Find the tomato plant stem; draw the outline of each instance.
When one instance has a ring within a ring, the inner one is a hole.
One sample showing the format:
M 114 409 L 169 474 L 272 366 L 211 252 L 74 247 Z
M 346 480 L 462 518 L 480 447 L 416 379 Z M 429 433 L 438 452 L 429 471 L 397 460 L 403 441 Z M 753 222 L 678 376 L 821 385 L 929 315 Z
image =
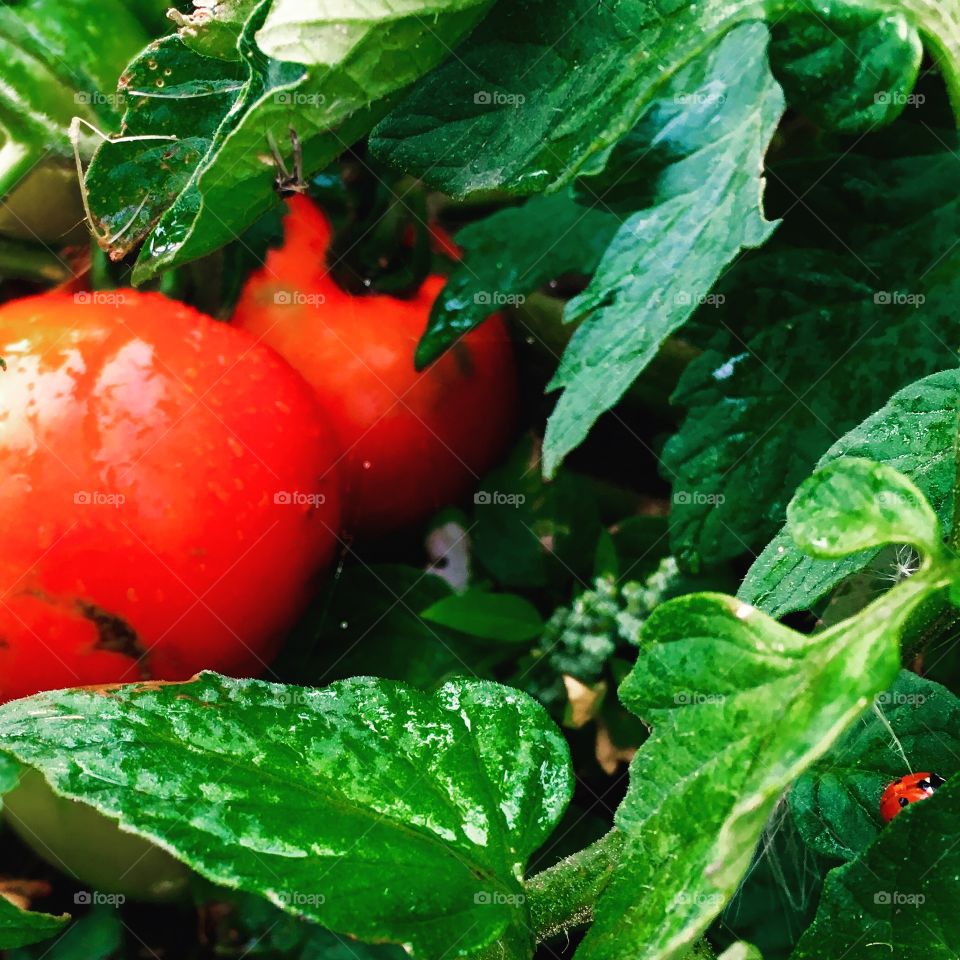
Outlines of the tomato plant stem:
M 580 926 L 592 920 L 594 904 L 607 884 L 618 861 L 624 841 L 624 835 L 614 828 L 598 841 L 531 878 L 527 884 L 530 914 L 538 942 L 574 927 Z
M 596 842 L 529 879 L 526 884 L 530 915 L 538 943 L 551 937 L 585 925 L 593 919 L 594 905 L 609 881 L 618 862 L 625 839 L 620 831 L 613 829 Z M 700 940 L 691 948 L 688 959 L 714 958 L 714 953 L 705 940 Z

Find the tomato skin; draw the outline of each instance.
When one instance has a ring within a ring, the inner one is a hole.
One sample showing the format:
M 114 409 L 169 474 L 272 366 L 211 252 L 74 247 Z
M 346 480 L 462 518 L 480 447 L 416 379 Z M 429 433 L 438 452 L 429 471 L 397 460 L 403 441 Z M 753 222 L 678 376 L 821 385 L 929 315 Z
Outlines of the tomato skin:
M 335 447 L 309 389 L 282 359 L 241 332 L 160 295 L 124 290 L 109 294 L 48 294 L 11 302 L 0 308 L 0 352 L 9 367 L 0 380 L 0 701 L 60 687 L 144 679 L 186 679 L 204 667 L 235 675 L 260 674 L 309 597 L 312 579 L 332 558 L 340 512 Z
M 331 237 L 331 226 L 322 212 L 305 196 L 291 199 L 284 246 L 270 253 L 263 268 L 250 278 L 237 306 L 233 322 L 273 347 L 301 372 L 314 389 L 344 450 L 344 487 L 348 532 L 373 537 L 425 520 L 434 511 L 461 498 L 498 459 L 510 437 L 516 404 L 516 371 L 508 332 L 502 318 L 494 316 L 460 340 L 443 358 L 421 373 L 414 371 L 414 352 L 445 279 L 432 275 L 413 298 L 403 300 L 381 295 L 355 297 L 340 289 L 327 275 L 325 256 Z

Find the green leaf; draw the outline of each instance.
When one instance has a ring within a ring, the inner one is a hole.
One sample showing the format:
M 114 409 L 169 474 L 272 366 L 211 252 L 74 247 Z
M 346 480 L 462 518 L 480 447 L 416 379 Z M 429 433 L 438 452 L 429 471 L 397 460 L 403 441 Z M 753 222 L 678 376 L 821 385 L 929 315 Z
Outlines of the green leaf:
M 462 594 L 454 594 L 433 604 L 420 614 L 424 619 L 475 637 L 509 643 L 522 643 L 539 636 L 545 625 L 537 609 L 525 598 L 514 594 L 490 593 L 482 590 L 474 589 Z
M 0 90 L 0 199 L 10 192 L 41 160 L 53 157 L 66 162 L 72 153 L 67 133 L 74 114 L 92 123 L 113 124 L 118 114 L 116 99 L 108 95 L 127 60 L 151 39 L 123 1 L 103 0 L 92 6 L 82 0 L 24 0 L 0 6 L 0 60 L 3 64 L 4 82 Z M 92 151 L 92 140 L 84 138 L 83 149 Z
M 178 34 L 186 46 L 202 55 L 223 60 L 240 60 L 239 42 L 245 23 L 255 10 L 261 0 L 218 0 L 213 6 L 194 0 L 195 11 L 190 14 L 183 14 L 175 8 L 170 10 L 169 16 L 178 26 Z
M 245 72 L 241 64 L 210 58 L 194 51 L 175 35 L 149 47 L 126 67 L 121 85 L 125 94 L 124 129 L 127 137 L 149 137 L 154 139 L 107 141 L 100 147 L 86 174 L 86 185 L 97 230 L 110 240 L 109 248 L 114 259 L 126 255 L 158 221 L 165 210 L 188 185 L 201 159 L 205 156 L 225 115 L 235 104 L 245 85 Z
M 859 551 L 892 543 L 910 544 L 929 557 L 936 556 L 942 547 L 938 518 L 921 492 L 911 481 L 892 467 L 868 459 L 844 457 L 821 468 L 799 488 L 787 511 L 787 529 L 800 549 L 812 556 L 823 559 L 837 559 Z
M 952 239 L 960 228 L 960 209 L 955 188 L 960 169 L 957 155 L 938 147 L 934 154 L 887 159 L 863 156 L 829 157 L 780 174 L 787 197 L 803 196 L 811 221 L 787 236 L 789 225 L 755 261 L 730 277 L 721 322 L 735 333 L 725 331 L 685 372 L 673 400 L 688 408 L 687 420 L 663 450 L 664 471 L 675 487 L 671 529 L 674 551 L 688 565 L 709 564 L 763 547 L 781 525 L 789 498 L 837 439 L 883 405 L 896 392 L 919 378 L 958 365 L 954 340 L 960 333 L 956 304 L 960 261 Z M 739 334 L 743 316 L 749 319 L 745 334 Z M 817 186 L 829 169 L 828 183 Z M 812 257 L 812 245 L 824 250 Z
M 91 960 L 110 960 L 118 955 L 123 939 L 123 929 L 119 914 L 115 908 L 97 904 L 85 915 L 70 925 L 59 939 L 51 946 L 45 944 L 33 950 L 18 952 L 11 955 L 9 960 Z
M 257 46 L 272 59 L 323 67 L 342 76 L 336 79 L 344 96 L 349 89 L 344 81 L 360 75 L 367 81 L 358 102 L 383 96 L 423 75 L 451 51 L 444 41 L 444 35 L 456 38 L 466 35 L 490 5 L 490 0 L 379 0 L 340 0 L 333 4 L 326 0 L 273 0 L 264 24 L 256 34 Z
M 549 388 L 564 390 L 549 421 L 544 442 L 544 467 L 550 476 L 566 454 L 580 444 L 599 415 L 614 406 L 656 354 L 665 338 L 685 323 L 707 296 L 721 273 L 742 248 L 761 246 L 775 227 L 762 216 L 763 159 L 784 108 L 782 94 L 769 71 L 766 55 L 768 32 L 764 25 L 748 24 L 730 33 L 715 47 L 675 75 L 627 141 L 617 147 L 610 162 L 615 172 L 652 152 L 659 164 L 648 159 L 643 170 L 655 185 L 649 188 L 649 206 L 629 216 L 614 238 L 587 290 L 567 305 L 566 320 L 583 322 L 571 339 Z
M 4 897 L 0 895 L 0 950 L 7 950 L 42 941 L 54 936 L 63 928 L 70 919 L 68 915 L 54 916 L 48 914 L 25 911 L 16 906 Z
M 930 771 L 949 779 L 960 770 L 960 701 L 946 688 L 902 670 L 894 684 L 875 699 L 873 709 L 856 722 L 834 748 L 802 775 L 789 794 L 790 811 L 806 844 L 824 856 L 849 861 L 863 854 L 884 828 L 879 813 L 879 801 L 884 787 L 910 771 Z
M 944 528 L 949 528 L 953 513 L 953 490 L 957 474 L 955 449 L 957 441 L 960 388 L 960 370 L 950 370 L 921 379 L 900 391 L 882 408 L 839 440 L 820 460 L 820 468 L 847 457 L 867 457 L 890 465 L 911 479 L 934 507 Z M 786 528 L 769 544 L 751 567 L 740 590 L 740 597 L 777 617 L 791 611 L 809 608 L 844 579 L 864 569 L 878 554 L 874 548 L 841 560 L 818 560 L 803 553 Z
M 954 573 L 940 561 L 889 591 L 855 617 L 812 636 L 792 631 L 743 602 L 716 593 L 685 596 L 658 607 L 646 623 L 637 664 L 619 689 L 622 702 L 654 730 L 631 763 L 630 789 L 616 816 L 616 826 L 627 836 L 620 862 L 597 907 L 596 918 L 581 947 L 582 960 L 612 960 L 628 953 L 639 960 L 666 960 L 693 943 L 736 890 L 751 861 L 758 838 L 784 789 L 803 771 L 825 754 L 874 696 L 890 685 L 899 670 L 899 633 L 919 604 L 948 585 Z M 895 491 L 902 489 L 903 480 L 877 468 L 877 477 Z M 847 465 L 856 479 L 858 465 Z
M 836 18 L 827 26 L 818 15 L 799 15 L 774 27 L 771 57 L 774 73 L 783 86 L 789 103 L 825 127 L 846 133 L 862 133 L 890 123 L 910 104 L 923 56 L 922 41 L 907 17 L 900 11 L 846 19 Z
M 294 128 L 301 144 L 304 176 L 310 177 L 367 132 L 399 91 L 442 59 L 485 10 L 491 0 L 404 1 L 402 19 L 398 20 L 396 4 L 381 0 L 359 7 L 350 30 L 318 2 L 296 4 L 305 48 L 287 51 L 282 27 L 295 5 L 263 1 L 254 8 L 240 34 L 237 63 L 204 55 L 233 53 L 224 37 L 236 29 L 236 16 L 251 9 L 247 4 L 220 6 L 191 33 L 189 46 L 179 37 L 169 37 L 131 66 L 140 78 L 144 64 L 153 74 L 148 91 L 154 101 L 160 80 L 161 103 L 133 102 L 140 124 L 151 126 L 151 135 L 166 126 L 178 132 L 176 158 L 191 149 L 189 163 L 168 163 L 169 144 L 151 140 L 125 142 L 119 155 L 113 142 L 104 143 L 87 178 L 94 221 L 103 225 L 101 244 L 117 258 L 146 238 L 133 274 L 134 283 L 212 252 L 236 237 L 278 202 L 274 148 L 293 171 L 295 149 L 289 132 Z M 271 60 L 257 44 L 262 27 L 264 43 L 303 57 L 303 63 Z M 391 46 L 398 38 L 409 47 L 400 51 Z M 170 69 L 173 86 L 167 89 L 164 71 Z M 145 181 L 139 173 L 146 168 L 151 176 Z
M 846 960 L 873 960 L 883 952 L 892 957 L 922 956 L 931 960 L 953 960 L 960 952 L 960 923 L 954 906 L 960 896 L 960 876 L 956 868 L 955 849 L 960 837 L 960 778 L 954 778 L 941 787 L 933 797 L 908 807 L 884 828 L 862 856 L 828 874 L 815 920 L 801 940 L 790 960 L 821 960 L 825 957 L 842 957 Z
M 713 929 L 722 932 L 721 937 L 749 941 L 772 960 L 785 960 L 813 919 L 824 876 L 835 863 L 812 854 L 800 838 L 792 818 L 775 813 L 760 840 L 747 875 Z
M 453 270 L 443 291 L 434 304 L 427 329 L 417 348 L 416 363 L 421 369 L 435 360 L 459 338 L 477 326 L 499 306 L 518 303 L 548 281 L 565 273 L 592 274 L 621 220 L 610 213 L 587 209 L 575 203 L 568 194 L 534 197 L 522 206 L 504 209 L 458 232 L 455 240 L 464 252 L 463 262 Z
M 926 591 L 910 581 L 899 588 L 895 602 L 881 600 L 862 618 L 812 637 L 798 634 L 733 598 L 707 594 L 679 598 L 655 610 L 644 633 L 647 644 L 619 693 L 625 704 L 655 729 L 632 763 L 630 792 L 617 813 L 616 825 L 629 836 L 619 867 L 598 906 L 595 922 L 581 949 L 583 960 L 622 956 L 626 948 L 639 960 L 672 956 L 681 943 L 691 944 L 732 895 L 748 867 L 756 842 L 779 796 L 793 778 L 824 753 L 878 692 L 888 686 L 900 665 L 896 632 Z M 643 884 L 643 877 L 657 876 L 656 885 Z M 914 596 L 902 592 L 910 585 Z
M 58 794 L 92 805 L 129 831 L 156 842 L 213 882 L 263 896 L 290 912 L 359 938 L 405 943 L 418 956 L 467 955 L 494 941 L 507 929 L 527 931 L 520 879 L 526 860 L 551 832 L 570 798 L 572 776 L 566 743 L 542 708 L 523 694 L 492 683 L 465 680 L 449 683 L 431 697 L 390 681 L 359 678 L 316 690 L 204 675 L 186 684 L 149 684 L 45 693 L 0 707 L 5 749 L 40 771 Z
M 456 54 L 418 86 L 410 98 L 374 130 L 372 146 L 379 155 L 456 197 L 499 187 L 513 193 L 530 193 L 554 188 L 589 170 L 592 163 L 631 129 L 674 73 L 706 50 L 739 23 L 767 17 L 775 21 L 794 14 L 814 14 L 842 35 L 848 23 L 870 23 L 879 14 L 903 16 L 912 29 L 919 31 L 939 61 L 956 104 L 960 105 L 960 14 L 955 0 L 828 0 L 820 5 L 803 0 L 712 0 L 665 4 L 651 0 L 608 5 L 589 0 L 529 0 L 501 3 Z
M 11 790 L 16 786 L 19 779 L 20 771 L 20 766 L 13 757 L 0 752 L 0 801 L 3 795 Z

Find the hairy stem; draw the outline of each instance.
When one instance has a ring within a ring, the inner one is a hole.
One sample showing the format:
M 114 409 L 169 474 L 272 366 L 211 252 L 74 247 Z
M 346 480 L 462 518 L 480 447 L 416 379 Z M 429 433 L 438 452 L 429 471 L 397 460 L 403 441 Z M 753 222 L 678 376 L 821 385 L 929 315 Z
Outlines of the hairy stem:
M 584 925 L 592 919 L 594 904 L 607 884 L 618 861 L 624 841 L 624 835 L 614 828 L 598 841 L 528 880 L 526 885 L 531 919 L 538 942 L 572 928 Z
M 618 862 L 625 839 L 623 834 L 615 828 L 598 841 L 528 880 L 526 885 L 531 921 L 538 943 L 553 936 L 587 924 L 593 919 L 594 905 L 606 886 Z M 686 956 L 688 960 L 712 960 L 716 956 L 705 939 L 695 944 Z

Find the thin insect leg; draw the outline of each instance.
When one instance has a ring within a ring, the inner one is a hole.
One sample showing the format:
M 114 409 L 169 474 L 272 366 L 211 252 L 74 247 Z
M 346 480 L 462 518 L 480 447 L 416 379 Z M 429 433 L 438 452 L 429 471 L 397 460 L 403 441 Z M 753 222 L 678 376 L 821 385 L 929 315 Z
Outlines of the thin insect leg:
M 110 244 L 120 237 L 135 221 L 146 202 L 146 198 L 133 215 L 127 225 L 111 238 L 105 233 L 101 233 L 98 229 L 89 204 L 89 193 L 85 183 L 83 167 L 80 152 L 80 129 L 81 123 L 107 143 L 115 143 L 156 140 L 161 141 L 178 140 L 175 135 L 144 135 L 117 137 L 111 137 L 83 118 L 75 116 L 71 123 L 68 133 L 74 156 L 82 202 L 88 227 L 98 242 Z
M 105 133 L 84 118 L 75 116 L 70 127 L 71 139 L 78 142 L 79 136 L 79 125 L 84 125 L 103 140 L 110 143 L 118 143 L 144 141 L 175 141 L 179 139 L 176 135 L 143 135 L 121 136 L 112 136 Z
M 294 173 L 294 178 L 297 185 L 304 185 L 303 168 L 303 157 L 301 141 L 295 129 L 292 126 L 289 131 L 292 150 Z
M 289 179 L 290 175 L 282 155 L 279 150 L 272 133 L 267 131 L 267 141 L 276 166 L 280 173 L 280 177 L 278 177 L 278 181 L 284 182 Z
M 108 243 L 111 245 L 118 241 L 134 223 L 141 212 L 149 200 L 149 195 L 148 193 L 132 215 L 127 224 L 111 237 L 109 238 Z

